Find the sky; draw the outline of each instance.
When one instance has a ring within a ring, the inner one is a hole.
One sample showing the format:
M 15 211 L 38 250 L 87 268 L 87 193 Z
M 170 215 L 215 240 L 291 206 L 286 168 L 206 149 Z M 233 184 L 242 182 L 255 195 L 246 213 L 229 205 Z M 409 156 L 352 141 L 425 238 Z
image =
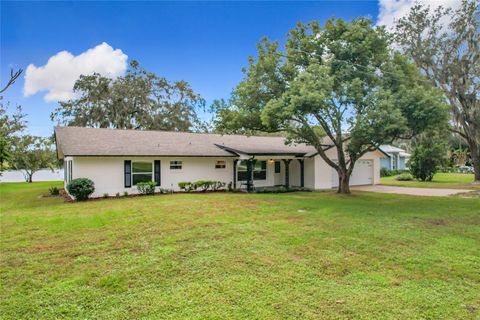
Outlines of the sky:
M 58 106 L 58 102 L 73 97 L 72 86 L 79 75 L 97 72 L 110 77 L 116 77 L 124 73 L 130 60 L 135 59 L 147 70 L 173 81 L 184 80 L 190 83 L 194 90 L 209 102 L 215 99 L 226 98 L 243 77 L 242 68 L 246 66 L 248 57 L 256 54 L 256 44 L 263 36 L 283 42 L 286 34 L 296 23 L 317 20 L 322 23 L 331 16 L 348 20 L 361 16 L 368 16 L 378 24 L 391 26 L 394 20 L 409 10 L 414 1 L 408 0 L 381 0 L 377 1 L 349 1 L 289 2 L 285 1 L 251 2 L 216 1 L 202 2 L 138 2 L 116 1 L 80 2 L 65 1 L 47 2 L 1 1 L 0 62 L 0 83 L 5 85 L 11 69 L 24 69 L 22 76 L 4 95 L 4 102 L 10 101 L 10 112 L 18 103 L 28 115 L 27 133 L 44 136 L 52 135 L 54 124 L 50 119 L 50 113 Z M 421 0 L 434 6 L 458 3 L 458 0 Z M 209 114 L 203 114 L 205 120 Z

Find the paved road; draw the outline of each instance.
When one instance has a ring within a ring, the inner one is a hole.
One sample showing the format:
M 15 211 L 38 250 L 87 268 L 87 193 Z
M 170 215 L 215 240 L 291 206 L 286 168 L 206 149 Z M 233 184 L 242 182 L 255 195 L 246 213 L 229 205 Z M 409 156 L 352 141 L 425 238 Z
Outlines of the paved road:
M 421 196 L 432 196 L 441 197 L 464 193 L 472 191 L 473 190 L 461 189 L 451 189 L 429 188 L 401 187 L 393 186 L 377 185 L 370 185 L 366 186 L 357 186 L 350 188 L 353 190 L 357 190 L 373 192 L 384 193 L 401 194 Z

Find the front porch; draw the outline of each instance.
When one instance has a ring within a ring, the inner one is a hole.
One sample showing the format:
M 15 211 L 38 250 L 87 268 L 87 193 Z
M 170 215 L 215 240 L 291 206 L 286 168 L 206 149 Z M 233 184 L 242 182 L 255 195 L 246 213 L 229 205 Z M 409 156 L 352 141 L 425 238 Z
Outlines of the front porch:
M 305 158 L 292 156 L 287 157 L 275 156 L 256 156 L 245 159 L 235 159 L 233 162 L 233 185 L 235 189 L 244 190 L 248 192 L 252 192 L 259 188 L 265 188 L 282 187 L 286 189 L 294 188 L 301 189 L 305 187 Z

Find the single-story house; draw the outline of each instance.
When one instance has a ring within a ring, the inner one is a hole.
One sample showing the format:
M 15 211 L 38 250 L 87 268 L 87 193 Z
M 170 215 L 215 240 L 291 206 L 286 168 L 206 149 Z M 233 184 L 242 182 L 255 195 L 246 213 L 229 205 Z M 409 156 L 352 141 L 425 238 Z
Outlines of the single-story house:
M 411 155 L 404 150 L 390 145 L 381 145 L 379 149 L 383 152 L 383 156 L 381 159 L 381 167 L 390 170 L 403 170 L 408 169 L 407 163 L 411 156 Z
M 235 188 L 277 186 L 298 187 L 315 190 L 338 187 L 338 175 L 317 153 L 313 147 L 303 144 L 286 145 L 283 137 L 230 135 L 178 132 L 106 129 L 73 127 L 55 127 L 55 134 L 58 158 L 64 160 L 65 174 L 65 184 L 76 178 L 90 178 L 95 184 L 94 197 L 99 197 L 106 193 L 113 195 L 126 192 L 133 194 L 138 192 L 135 186 L 138 182 L 155 181 L 159 187 L 179 191 L 178 183 L 183 181 L 214 180 L 230 183 Z M 365 185 L 380 183 L 380 159 L 383 154 L 379 151 L 373 151 L 365 154 L 356 164 L 351 179 L 351 185 Z M 331 145 L 326 144 L 327 153 L 331 159 L 335 159 L 336 151 Z

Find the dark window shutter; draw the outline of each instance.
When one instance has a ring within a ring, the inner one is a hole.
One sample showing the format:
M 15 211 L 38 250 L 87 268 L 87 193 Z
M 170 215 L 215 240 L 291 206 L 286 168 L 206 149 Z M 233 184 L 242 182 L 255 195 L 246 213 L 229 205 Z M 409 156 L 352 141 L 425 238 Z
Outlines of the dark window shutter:
M 154 179 L 156 183 L 157 186 L 160 186 L 161 184 L 161 174 L 160 167 L 161 169 L 161 164 L 160 160 L 155 160 L 154 163 Z
M 124 186 L 127 188 L 131 187 L 131 160 L 125 160 L 124 163 Z

